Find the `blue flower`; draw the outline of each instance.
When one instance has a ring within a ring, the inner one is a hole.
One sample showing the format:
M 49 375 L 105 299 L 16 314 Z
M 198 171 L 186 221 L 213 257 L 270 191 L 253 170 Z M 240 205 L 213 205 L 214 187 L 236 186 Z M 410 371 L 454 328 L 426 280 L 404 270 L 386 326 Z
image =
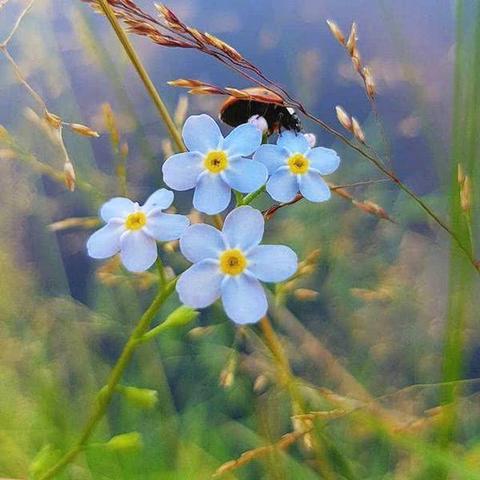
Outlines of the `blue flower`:
M 87 242 L 87 251 L 92 258 L 101 259 L 108 258 L 120 252 L 121 261 L 127 269 L 133 272 L 141 272 L 146 270 L 157 260 L 157 248 L 156 241 L 169 241 L 178 239 L 189 225 L 189 219 L 182 215 L 162 213 L 162 211 L 172 204 L 174 196 L 170 190 L 160 189 L 153 193 L 142 207 L 126 198 L 120 197 L 113 198 L 105 203 L 100 210 L 100 216 L 107 224 L 91 235 Z
M 217 124 L 210 116 L 203 114 L 189 117 L 186 121 L 183 130 L 183 139 L 189 152 L 176 154 L 168 158 L 162 168 L 165 183 L 174 190 L 184 191 L 195 188 L 193 204 L 196 209 L 207 214 L 216 214 L 226 209 L 231 199 L 231 189 L 244 193 L 250 193 L 264 185 L 267 179 L 267 171 L 264 165 L 251 159 L 243 158 L 250 155 L 258 148 L 261 143 L 262 134 L 255 126 L 248 124 L 241 125 L 236 128 L 224 139 Z
M 279 137 L 276 145 L 262 145 L 254 154 L 254 160 L 260 161 L 267 167 L 270 177 L 265 188 L 272 198 L 281 202 L 288 202 L 294 199 L 299 191 L 307 199 L 313 202 L 320 202 L 328 200 L 331 195 L 330 189 L 321 176 L 333 173 L 337 169 L 340 163 L 340 158 L 334 150 L 321 147 L 310 148 L 307 138 L 302 134 L 296 134 L 286 130 Z
M 293 250 L 288 247 L 280 245 L 260 245 L 264 231 L 264 219 L 260 212 L 247 205 L 235 209 L 226 216 L 222 232 L 209 225 L 203 224 L 196 224 L 189 227 L 180 239 L 180 247 L 182 254 L 194 264 L 180 276 L 176 287 L 180 298 L 183 303 L 194 308 L 205 308 L 221 297 L 227 316 L 236 323 L 241 324 L 257 322 L 266 314 L 268 306 L 265 292 L 260 282 L 280 282 L 291 276 L 297 270 L 297 257 Z

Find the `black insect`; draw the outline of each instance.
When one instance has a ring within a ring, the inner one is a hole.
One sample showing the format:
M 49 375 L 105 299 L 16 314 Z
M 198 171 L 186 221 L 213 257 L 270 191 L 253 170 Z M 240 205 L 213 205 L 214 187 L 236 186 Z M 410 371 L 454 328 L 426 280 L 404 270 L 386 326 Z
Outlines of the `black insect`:
M 230 96 L 222 105 L 220 111 L 220 119 L 225 123 L 233 127 L 246 123 L 253 115 L 258 115 L 264 118 L 268 125 L 268 134 L 279 132 L 283 129 L 298 132 L 302 132 L 303 128 L 300 121 L 293 108 L 285 106 L 282 98 L 272 91 L 258 87 L 251 87 L 240 91 L 252 96 L 249 98 L 241 98 Z

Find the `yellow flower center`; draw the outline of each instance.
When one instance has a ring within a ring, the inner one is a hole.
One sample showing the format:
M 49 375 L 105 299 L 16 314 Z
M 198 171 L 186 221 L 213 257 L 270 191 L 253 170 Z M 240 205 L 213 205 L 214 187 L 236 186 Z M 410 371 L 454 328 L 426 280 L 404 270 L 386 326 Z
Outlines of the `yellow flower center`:
M 223 252 L 220 256 L 220 269 L 224 274 L 233 276 L 241 274 L 245 269 L 247 265 L 247 260 L 242 252 L 238 249 L 231 249 Z
M 309 168 L 309 160 L 303 155 L 299 153 L 293 154 L 288 160 L 288 164 L 290 171 L 294 174 L 303 174 L 307 172 Z
M 207 170 L 212 173 L 217 174 L 224 170 L 228 167 L 228 158 L 227 154 L 223 151 L 219 150 L 220 151 L 210 151 L 206 156 L 204 161 L 204 165 Z
M 144 212 L 138 211 L 139 212 L 132 213 L 128 215 L 125 221 L 125 227 L 129 230 L 138 230 L 145 226 L 147 222 L 147 218 Z

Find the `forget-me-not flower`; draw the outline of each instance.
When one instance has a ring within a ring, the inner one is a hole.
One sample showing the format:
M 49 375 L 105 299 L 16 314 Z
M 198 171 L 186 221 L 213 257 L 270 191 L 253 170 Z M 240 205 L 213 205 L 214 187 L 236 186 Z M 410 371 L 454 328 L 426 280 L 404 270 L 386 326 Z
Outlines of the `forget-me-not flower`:
M 195 188 L 193 204 L 196 209 L 207 214 L 216 214 L 226 209 L 231 199 L 231 189 L 244 193 L 250 193 L 261 187 L 267 181 L 267 170 L 263 164 L 257 161 L 245 158 L 252 154 L 261 144 L 262 134 L 255 126 L 248 124 L 239 125 L 224 139 L 217 124 L 210 116 L 203 114 L 191 116 L 186 120 L 182 133 L 185 144 L 189 151 L 184 153 L 175 154 L 167 159 L 162 168 L 165 183 L 174 190 L 184 191 Z
M 121 261 L 128 270 L 134 272 L 141 272 L 146 270 L 157 260 L 157 246 L 156 241 L 169 241 L 177 239 L 182 235 L 189 224 L 189 219 L 183 215 L 163 213 L 162 210 L 166 209 L 173 203 L 174 193 L 165 189 L 159 189 L 151 195 L 143 206 L 126 198 L 120 197 L 113 198 L 105 203 L 100 210 L 100 216 L 107 224 L 91 235 L 87 243 L 88 254 L 92 257 L 98 259 L 108 258 L 120 252 Z
M 227 215 L 221 232 L 212 226 L 205 224 L 196 224 L 189 227 L 180 239 L 180 248 L 183 255 L 194 264 L 180 276 L 176 287 L 181 301 L 188 306 L 195 308 L 205 308 L 221 297 L 226 314 L 230 319 L 239 324 L 253 323 L 259 320 L 266 314 L 268 306 L 265 292 L 260 282 L 281 282 L 294 274 L 297 268 L 297 256 L 293 250 L 283 245 L 260 245 L 264 231 L 264 218 L 259 211 L 248 206 L 244 206 L 235 209 Z
M 270 177 L 265 188 L 272 198 L 281 202 L 289 202 L 300 192 L 306 199 L 316 203 L 328 200 L 331 195 L 330 189 L 321 176 L 333 173 L 337 169 L 340 163 L 340 158 L 334 150 L 322 147 L 310 148 L 308 141 L 303 134 L 296 134 L 290 131 L 285 131 L 279 137 L 276 145 L 262 145 L 254 154 L 254 160 L 260 161 L 267 167 Z

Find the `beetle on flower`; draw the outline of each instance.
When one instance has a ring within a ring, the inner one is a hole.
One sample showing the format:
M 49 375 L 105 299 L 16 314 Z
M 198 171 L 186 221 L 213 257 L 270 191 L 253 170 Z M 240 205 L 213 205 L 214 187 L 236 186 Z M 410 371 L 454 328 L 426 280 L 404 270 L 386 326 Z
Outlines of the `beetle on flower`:
M 169 241 L 178 239 L 189 225 L 189 219 L 183 215 L 165 213 L 161 211 L 170 207 L 174 198 L 173 192 L 165 189 L 159 189 L 150 196 L 143 206 L 123 197 L 115 197 L 105 203 L 100 210 L 100 216 L 107 224 L 91 235 L 87 243 L 88 254 L 93 258 L 100 259 L 108 258 L 120 252 L 121 261 L 128 270 L 134 272 L 143 272 L 152 266 L 158 256 L 156 241 Z
M 266 190 L 275 201 L 288 202 L 293 200 L 299 191 L 308 200 L 315 202 L 327 201 L 331 195 L 330 189 L 321 176 L 333 173 L 337 169 L 340 163 L 340 158 L 334 150 L 322 147 L 311 148 L 305 135 L 285 131 L 279 137 L 276 145 L 261 145 L 254 155 L 253 159 L 261 162 L 267 167 L 270 177 L 266 185 Z
M 254 153 L 261 143 L 262 134 L 255 126 L 248 124 L 239 125 L 224 139 L 217 124 L 210 116 L 203 114 L 191 116 L 186 120 L 182 133 L 185 144 L 189 151 L 173 155 L 166 160 L 162 168 L 165 183 L 172 189 L 182 191 L 195 188 L 193 203 L 194 207 L 201 212 L 214 215 L 221 212 L 227 208 L 231 199 L 231 189 L 244 193 L 250 193 L 261 187 L 267 181 L 267 170 L 263 164 L 257 161 L 245 158 Z
M 186 305 L 195 308 L 205 308 L 221 297 L 226 315 L 237 324 L 255 323 L 266 314 L 268 306 L 265 292 L 260 282 L 281 282 L 293 275 L 297 268 L 297 256 L 293 250 L 283 245 L 260 245 L 264 231 L 264 218 L 259 211 L 249 206 L 244 206 L 235 209 L 227 215 L 221 232 L 212 226 L 205 224 L 196 224 L 189 227 L 180 239 L 180 248 L 183 255 L 194 264 L 180 276 L 176 287 L 181 301 Z

